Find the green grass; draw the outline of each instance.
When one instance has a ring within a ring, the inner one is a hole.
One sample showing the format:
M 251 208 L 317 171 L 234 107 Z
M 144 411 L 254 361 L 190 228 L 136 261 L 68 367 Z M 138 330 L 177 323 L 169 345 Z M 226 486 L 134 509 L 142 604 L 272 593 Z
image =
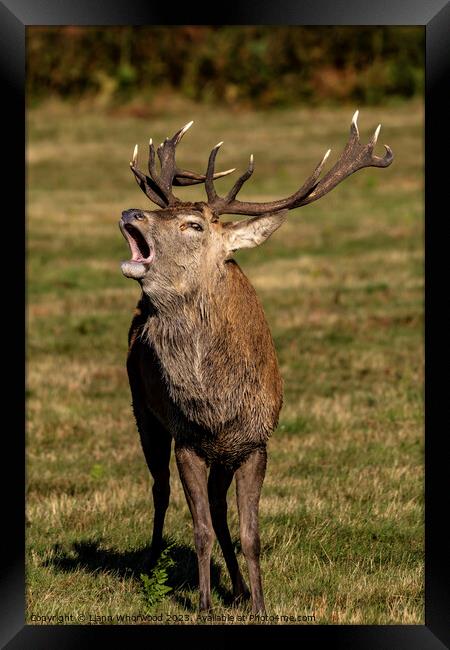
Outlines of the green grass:
M 261 296 L 274 337 L 285 385 L 285 400 L 279 426 L 269 445 L 269 463 L 260 506 L 263 578 L 269 616 L 315 616 L 315 624 L 424 624 L 423 579 L 423 111 L 420 103 L 361 109 L 360 130 L 364 140 L 382 120 L 381 142 L 390 143 L 397 158 L 388 170 L 370 169 L 357 173 L 321 201 L 290 213 L 288 222 L 261 248 L 239 253 L 238 260 Z M 150 135 L 158 142 L 192 118 L 197 122 L 179 147 L 179 162 L 188 168 L 204 169 L 211 146 L 224 139 L 219 166 L 245 168 L 249 153 L 255 153 L 256 171 L 242 191 L 242 199 L 264 200 L 286 196 L 299 186 L 330 145 L 334 158 L 345 143 L 354 107 L 234 113 L 177 102 L 149 121 L 51 104 L 28 112 L 28 176 L 27 267 L 28 285 L 27 474 L 27 621 L 40 622 L 31 616 L 73 616 L 72 622 L 119 622 L 116 617 L 150 613 L 140 577 L 149 546 L 152 519 L 151 484 L 133 420 L 125 368 L 127 330 L 140 291 L 137 284 L 123 278 L 118 265 L 128 251 L 116 224 L 122 209 L 149 205 L 130 174 L 128 163 L 135 141 L 144 146 Z M 174 541 L 167 583 L 172 589 L 153 611 L 166 622 L 195 622 L 198 598 L 197 575 L 190 517 L 173 460 L 172 491 L 166 526 L 167 539 Z M 214 615 L 248 616 L 249 610 L 231 607 L 229 581 L 222 556 L 216 544 L 212 563 Z M 230 490 L 230 523 L 242 567 L 234 490 Z M 179 191 L 184 198 L 203 198 L 201 187 Z M 222 180 L 217 189 L 227 188 L 230 181 Z

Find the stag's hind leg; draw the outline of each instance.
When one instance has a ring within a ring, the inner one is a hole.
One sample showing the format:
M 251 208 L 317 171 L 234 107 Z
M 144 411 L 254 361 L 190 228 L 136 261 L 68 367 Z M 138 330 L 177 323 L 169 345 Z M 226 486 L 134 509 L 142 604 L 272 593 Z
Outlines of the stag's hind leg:
M 154 514 L 153 529 L 149 563 L 150 568 L 155 564 L 161 552 L 162 546 L 162 536 L 165 517 L 169 502 L 170 490 L 170 472 L 169 468 L 172 437 L 146 407 L 133 402 L 136 420 L 146 461 L 153 480 L 152 490 L 154 507 Z
M 240 527 L 241 546 L 247 562 L 252 599 L 252 612 L 257 613 L 264 613 L 265 609 L 259 560 L 260 554 L 260 544 L 258 518 L 259 501 L 266 468 L 267 457 L 266 448 L 258 448 L 250 454 L 236 472 L 236 488 Z
M 210 509 L 214 530 L 223 553 L 233 586 L 233 595 L 235 599 L 249 599 L 250 593 L 241 574 L 233 546 L 227 522 L 227 503 L 226 498 L 228 489 L 233 478 L 234 471 L 217 464 L 213 464 L 210 471 L 208 482 L 208 489 Z
M 211 552 L 214 540 L 214 534 L 209 506 L 207 480 L 207 466 L 205 460 L 198 455 L 195 451 L 189 448 L 175 446 L 175 452 L 178 469 L 188 505 L 193 519 L 194 538 L 198 561 L 200 598 L 200 610 L 207 610 L 211 608 L 210 569 Z

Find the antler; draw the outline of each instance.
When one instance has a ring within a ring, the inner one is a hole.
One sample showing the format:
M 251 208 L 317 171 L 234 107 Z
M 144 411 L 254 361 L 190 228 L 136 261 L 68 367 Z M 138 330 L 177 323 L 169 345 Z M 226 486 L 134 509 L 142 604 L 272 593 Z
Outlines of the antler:
M 138 146 L 136 144 L 130 166 L 138 184 L 151 201 L 163 208 L 182 202 L 172 192 L 172 186 L 186 186 L 205 182 L 206 176 L 191 171 L 178 168 L 175 162 L 175 151 L 176 147 L 186 132 L 192 126 L 193 120 L 180 129 L 172 138 L 166 138 L 164 142 L 159 145 L 157 152 L 161 167 L 159 175 L 156 166 L 155 148 L 151 138 L 149 142 L 149 159 L 148 163 L 149 177 L 138 168 Z M 235 168 L 214 174 L 215 179 L 230 174 Z
M 384 157 L 374 156 L 373 151 L 382 125 L 378 126 L 368 144 L 364 145 L 360 143 L 357 122 L 359 111 L 355 111 L 351 124 L 349 141 L 334 166 L 319 180 L 322 169 L 330 153 L 330 149 L 325 153 L 324 157 L 298 191 L 285 199 L 269 202 L 257 203 L 240 201 L 235 198 L 245 181 L 252 175 L 254 167 L 252 154 L 247 171 L 238 179 L 226 197 L 218 197 L 214 187 L 214 165 L 218 150 L 222 143 L 217 144 L 212 150 L 209 158 L 205 182 L 205 188 L 207 193 L 209 206 L 216 215 L 227 214 L 260 215 L 266 213 L 271 213 L 286 209 L 290 210 L 310 203 L 320 198 L 329 192 L 347 177 L 356 171 L 365 167 L 386 167 L 391 164 L 394 156 L 389 146 L 384 145 L 386 152 Z

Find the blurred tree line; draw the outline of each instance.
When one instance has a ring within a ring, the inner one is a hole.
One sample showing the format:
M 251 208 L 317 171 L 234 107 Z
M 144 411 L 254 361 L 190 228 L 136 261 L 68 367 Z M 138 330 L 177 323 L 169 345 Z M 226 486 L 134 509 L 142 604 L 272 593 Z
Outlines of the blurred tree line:
M 138 95 L 150 97 L 161 91 L 175 91 L 193 100 L 212 103 L 245 104 L 263 107 L 288 105 L 300 101 L 306 103 L 351 101 L 373 104 L 392 98 L 408 98 L 423 92 L 424 78 L 424 29 L 420 27 L 315 27 L 293 26 L 228 26 L 88 27 L 69 26 L 56 28 L 27 28 L 27 81 L 28 99 L 34 103 L 53 95 L 74 100 L 87 95 L 100 95 L 112 102 L 126 102 Z

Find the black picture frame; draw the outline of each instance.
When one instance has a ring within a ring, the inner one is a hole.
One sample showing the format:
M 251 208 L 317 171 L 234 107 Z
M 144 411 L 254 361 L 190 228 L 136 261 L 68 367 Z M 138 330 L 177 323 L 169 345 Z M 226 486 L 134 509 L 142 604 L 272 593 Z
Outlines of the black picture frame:
M 11 241 L 25 240 L 25 201 L 19 202 L 25 183 L 24 151 L 21 144 L 25 145 L 25 28 L 34 25 L 135 25 L 168 24 L 204 24 L 387 25 L 423 25 L 426 31 L 425 224 L 425 398 L 426 600 L 425 625 L 359 626 L 221 626 L 220 631 L 214 626 L 25 626 L 25 529 L 24 514 L 25 486 L 25 447 L 23 402 L 25 319 L 20 319 L 26 305 L 24 264 L 19 261 L 17 247 L 12 247 L 2 288 L 3 304 L 8 306 L 1 323 L 6 325 L 4 350 L 11 351 L 11 362 L 4 362 L 3 453 L 3 533 L 4 549 L 2 554 L 0 643 L 10 649 L 87 648 L 106 641 L 109 634 L 116 644 L 166 641 L 186 643 L 193 638 L 218 645 L 227 644 L 238 634 L 243 641 L 259 633 L 285 640 L 287 636 L 307 646 L 313 643 L 332 648 L 361 648 L 398 650 L 450 648 L 450 585 L 446 535 L 443 527 L 449 490 L 448 457 L 445 444 L 448 433 L 446 374 L 449 369 L 448 321 L 444 320 L 441 305 L 448 293 L 441 290 L 439 280 L 447 277 L 443 247 L 447 239 L 448 218 L 445 157 L 442 164 L 440 153 L 449 151 L 447 118 L 450 111 L 447 97 L 450 65 L 450 3 L 445 0 L 321 0 L 233 3 L 219 7 L 216 17 L 210 6 L 203 4 L 156 8 L 147 0 L 108 1 L 80 0 L 3 0 L 0 4 L 0 58 L 2 75 L 3 155 L 7 162 L 2 189 L 3 224 Z

